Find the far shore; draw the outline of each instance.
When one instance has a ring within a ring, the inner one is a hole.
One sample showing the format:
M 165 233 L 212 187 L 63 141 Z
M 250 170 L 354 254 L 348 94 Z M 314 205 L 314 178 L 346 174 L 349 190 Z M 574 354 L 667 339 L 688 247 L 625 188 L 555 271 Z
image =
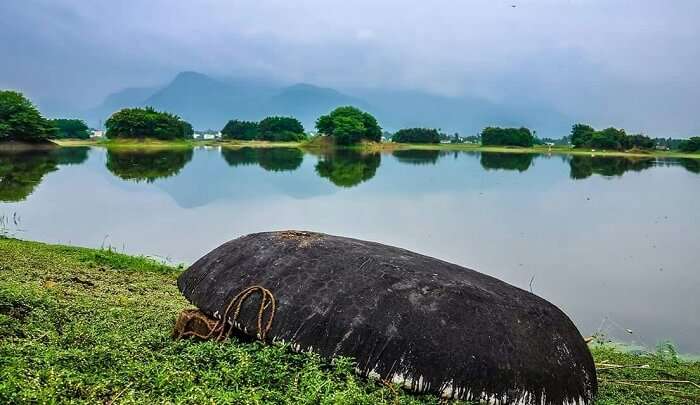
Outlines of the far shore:
M 677 151 L 649 150 L 612 151 L 608 150 L 582 149 L 575 149 L 568 146 L 548 146 L 542 145 L 530 147 L 486 146 L 475 144 L 408 144 L 388 142 L 376 143 L 367 142 L 348 147 L 354 149 L 370 152 L 388 152 L 396 150 L 427 150 L 450 151 L 485 152 L 532 154 L 584 155 L 593 157 L 606 156 L 611 156 L 637 158 L 681 158 L 700 159 L 700 153 L 689 153 Z M 54 140 L 59 146 L 97 146 L 115 148 L 144 148 L 218 146 L 226 148 L 241 148 L 245 147 L 264 148 L 284 147 L 306 149 L 316 149 L 329 147 L 328 143 L 318 142 L 313 139 L 302 142 L 280 142 L 258 141 L 224 140 L 181 140 L 165 141 L 152 139 L 136 140 L 119 140 L 99 139 L 77 140 Z

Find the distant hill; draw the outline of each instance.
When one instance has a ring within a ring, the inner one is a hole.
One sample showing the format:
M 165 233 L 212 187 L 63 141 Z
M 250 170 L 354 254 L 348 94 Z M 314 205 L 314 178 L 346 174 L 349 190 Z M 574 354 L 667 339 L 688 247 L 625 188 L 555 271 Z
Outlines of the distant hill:
M 167 85 L 157 88 L 129 88 L 108 96 L 101 105 L 83 114 L 90 125 L 95 126 L 107 119 L 111 113 L 125 107 L 148 106 L 178 114 L 198 129 L 221 129 L 229 119 L 259 120 L 269 115 L 290 115 L 299 119 L 307 130 L 312 130 L 317 117 L 341 105 L 353 105 L 375 114 L 384 128 L 392 131 L 406 127 L 435 127 L 449 133 L 458 132 L 464 135 L 473 135 L 487 125 L 514 126 L 527 126 L 538 131 L 539 136 L 560 137 L 567 134 L 572 123 L 561 114 L 546 106 L 536 105 L 517 105 L 499 104 L 475 97 L 447 97 L 415 91 L 367 90 L 350 91 L 346 93 L 333 89 L 302 83 L 286 86 L 260 79 L 221 79 L 195 72 L 181 72 Z

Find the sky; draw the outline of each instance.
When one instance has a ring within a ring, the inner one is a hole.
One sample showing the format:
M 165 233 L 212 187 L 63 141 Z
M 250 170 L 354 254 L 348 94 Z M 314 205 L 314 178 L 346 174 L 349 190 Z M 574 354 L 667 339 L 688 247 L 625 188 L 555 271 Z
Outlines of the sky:
M 22 90 L 39 104 L 62 103 L 68 110 L 95 106 L 108 94 L 127 87 L 162 85 L 181 71 L 195 71 L 218 76 L 267 78 L 283 82 L 303 82 L 343 89 L 409 89 L 450 96 L 478 96 L 492 101 L 519 100 L 524 104 L 549 104 L 566 115 L 601 126 L 613 125 L 657 135 L 681 137 L 700 134 L 700 23 L 700 0 L 649 1 L 643 0 L 491 0 L 371 1 L 301 0 L 287 1 L 183 0 L 1 0 L 0 9 L 0 87 Z

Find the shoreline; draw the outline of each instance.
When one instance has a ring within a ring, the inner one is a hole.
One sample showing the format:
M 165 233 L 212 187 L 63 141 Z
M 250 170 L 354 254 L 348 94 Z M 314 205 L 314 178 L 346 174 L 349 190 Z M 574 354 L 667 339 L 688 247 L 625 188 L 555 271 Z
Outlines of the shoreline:
M 368 152 L 390 152 L 398 150 L 434 150 L 438 151 L 487 152 L 521 154 L 570 155 L 581 155 L 593 157 L 661 158 L 675 158 L 700 159 L 700 153 L 688 153 L 676 151 L 662 151 L 658 150 L 644 151 L 614 151 L 583 149 L 575 149 L 564 146 L 556 146 L 552 147 L 544 146 L 522 147 L 492 146 L 484 146 L 473 144 L 403 144 L 387 142 L 383 143 L 365 143 L 357 145 L 337 148 L 344 148 Z M 67 147 L 80 146 L 88 146 L 131 149 L 148 148 L 186 148 L 204 146 L 210 146 L 228 148 L 278 148 L 282 147 L 312 150 L 334 147 L 330 145 L 317 143 L 312 140 L 303 142 L 238 141 L 234 140 L 191 140 L 163 141 L 150 139 L 142 140 L 94 140 L 53 140 L 56 144 Z
M 0 356 L 4 362 L 0 374 L 5 381 L 0 397 L 48 402 L 75 400 L 94 402 L 120 397 L 122 401 L 173 402 L 231 401 L 231 395 L 236 394 L 235 402 L 264 402 L 279 399 L 305 398 L 315 402 L 332 402 L 347 399 L 368 403 L 439 404 L 437 396 L 411 394 L 393 385 L 385 385 L 355 376 L 350 359 L 328 364 L 312 354 L 295 353 L 287 347 L 235 340 L 223 344 L 215 342 L 172 341 L 170 335 L 177 313 L 189 305 L 174 284 L 183 267 L 166 265 L 145 257 L 130 256 L 103 249 L 94 249 L 19 240 L 0 236 Z M 700 388 L 682 381 L 700 382 L 700 361 L 681 359 L 672 346 L 661 347 L 656 353 L 628 353 L 613 344 L 588 344 L 596 364 L 599 383 L 598 404 L 689 404 L 700 399 Z M 46 370 L 51 370 L 51 378 L 47 378 Z

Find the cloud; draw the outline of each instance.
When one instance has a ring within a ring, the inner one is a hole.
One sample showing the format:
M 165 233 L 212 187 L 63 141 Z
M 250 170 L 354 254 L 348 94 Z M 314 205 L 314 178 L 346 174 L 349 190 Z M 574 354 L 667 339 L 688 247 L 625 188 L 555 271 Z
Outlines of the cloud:
M 580 115 L 592 121 L 633 123 L 657 109 L 653 127 L 656 131 L 700 131 L 692 115 L 697 111 L 700 88 L 700 76 L 695 72 L 700 60 L 700 26 L 695 21 L 700 12 L 700 1 L 684 0 L 671 2 L 616 0 L 537 0 L 411 1 L 300 1 L 160 0 L 144 1 L 8 0 L 0 3 L 0 52 L 7 62 L 0 65 L 0 86 L 20 88 L 39 97 L 60 99 L 70 93 L 75 104 L 96 102 L 106 93 L 123 87 L 161 83 L 179 71 L 192 70 L 221 75 L 258 75 L 285 81 L 303 81 L 336 87 L 407 88 L 452 95 L 469 94 L 494 99 L 515 98 L 547 100 L 571 115 Z

